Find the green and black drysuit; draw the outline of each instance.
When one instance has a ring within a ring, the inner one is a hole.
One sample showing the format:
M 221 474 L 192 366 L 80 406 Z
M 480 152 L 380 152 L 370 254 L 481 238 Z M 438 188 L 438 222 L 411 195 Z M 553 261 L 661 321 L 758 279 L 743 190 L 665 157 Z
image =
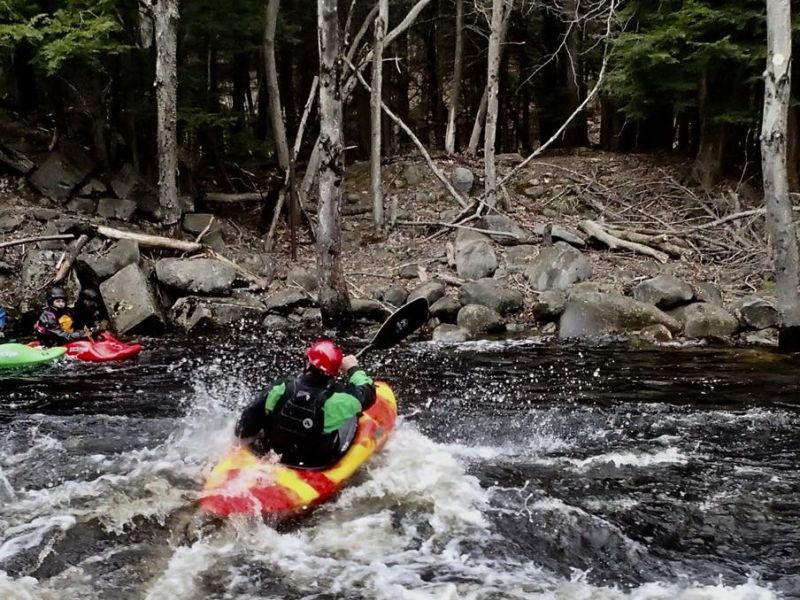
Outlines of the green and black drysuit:
M 287 380 L 280 380 L 259 395 L 244 411 L 236 427 L 236 434 L 241 439 L 254 439 L 253 450 L 264 453 L 270 449 L 281 455 L 281 463 L 312 469 L 326 467 L 336 462 L 348 447 L 355 433 L 358 415 L 374 403 L 376 396 L 373 380 L 362 368 L 355 367 L 347 374 L 347 384 L 341 383 L 311 367 L 299 377 Z

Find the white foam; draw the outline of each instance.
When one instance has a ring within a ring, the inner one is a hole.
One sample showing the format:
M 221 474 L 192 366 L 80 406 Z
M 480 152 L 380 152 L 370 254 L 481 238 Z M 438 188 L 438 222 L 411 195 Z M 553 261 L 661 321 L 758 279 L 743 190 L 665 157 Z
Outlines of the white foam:
M 612 464 L 617 467 L 627 466 L 640 467 L 646 467 L 659 464 L 687 464 L 688 458 L 677 448 L 672 447 L 656 452 L 614 452 L 591 457 L 584 459 L 566 459 L 566 462 L 573 464 L 580 468 L 586 468 L 602 464 Z

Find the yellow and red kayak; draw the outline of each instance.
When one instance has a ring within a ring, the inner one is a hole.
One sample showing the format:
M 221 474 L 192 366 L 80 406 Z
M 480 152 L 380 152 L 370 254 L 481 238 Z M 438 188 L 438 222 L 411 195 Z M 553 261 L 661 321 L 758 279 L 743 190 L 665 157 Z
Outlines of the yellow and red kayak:
M 397 403 L 392 391 L 384 382 L 376 382 L 377 399 L 375 403 L 360 416 L 355 437 L 349 449 L 335 465 L 324 470 L 305 470 L 270 462 L 241 447 L 233 449 L 219 461 L 208 477 L 199 503 L 202 510 L 216 516 L 225 517 L 236 514 L 258 514 L 284 517 L 296 514 L 324 502 L 336 493 L 362 464 L 383 446 L 395 425 L 397 414 Z

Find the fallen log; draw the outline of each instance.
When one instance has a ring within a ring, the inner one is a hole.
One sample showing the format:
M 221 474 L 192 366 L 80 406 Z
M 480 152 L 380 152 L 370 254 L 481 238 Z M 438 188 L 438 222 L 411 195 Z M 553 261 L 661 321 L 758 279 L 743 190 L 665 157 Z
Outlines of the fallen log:
M 68 275 L 74 262 L 84 246 L 90 239 L 87 234 L 82 234 L 72 242 L 60 261 L 60 265 L 53 279 L 53 283 L 57 284 L 63 281 Z
M 607 230 L 609 234 L 624 240 L 636 243 L 652 246 L 668 254 L 673 258 L 682 258 L 683 256 L 693 254 L 693 252 L 690 248 L 680 246 L 678 240 L 670 241 L 671 236 L 666 234 L 660 235 L 649 235 L 635 232 L 625 231 L 609 227 Z
M 210 192 L 203 195 L 203 199 L 205 202 L 222 204 L 251 203 L 262 202 L 264 199 L 264 195 L 259 192 L 237 193 L 222 193 Z
M 27 175 L 36 167 L 35 163 L 23 154 L 11 148 L 0 146 L 0 163 L 4 164 L 13 170 L 19 172 L 20 174 Z
M 651 257 L 664 264 L 668 262 L 669 256 L 663 252 L 639 243 L 624 240 L 612 235 L 596 222 L 589 220 L 585 220 L 580 223 L 579 227 L 589 236 L 604 244 L 611 250 L 620 248 Z
M 149 248 L 173 250 L 180 252 L 190 253 L 202 251 L 206 248 L 201 243 L 174 239 L 165 237 L 131 232 L 112 228 L 105 226 L 98 226 L 96 229 L 97 234 L 110 239 L 121 240 L 130 240 L 135 241 L 141 246 Z
M 45 241 L 70 240 L 76 237 L 72 234 L 60 234 L 62 235 L 41 236 L 24 238 L 7 242 L 0 243 L 0 249 L 31 243 L 35 243 Z

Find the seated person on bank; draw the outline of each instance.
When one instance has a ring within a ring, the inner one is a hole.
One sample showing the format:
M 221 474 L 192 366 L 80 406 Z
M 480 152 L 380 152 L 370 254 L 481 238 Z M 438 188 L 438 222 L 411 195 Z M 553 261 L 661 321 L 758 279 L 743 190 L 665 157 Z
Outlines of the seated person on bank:
M 277 381 L 244 410 L 236 427 L 236 434 L 242 444 L 250 446 L 257 453 L 264 454 L 271 450 L 280 455 L 283 464 L 311 469 L 332 466 L 346 452 L 355 434 L 358 416 L 375 402 L 376 393 L 372 378 L 360 366 L 353 355 L 343 357 L 343 351 L 330 340 L 319 340 L 306 352 L 306 367 L 300 376 Z M 346 383 L 337 382 L 335 378 L 340 372 L 346 376 Z
M 90 339 L 99 332 L 99 329 L 91 332 L 87 330 L 75 331 L 73 314 L 67 305 L 67 295 L 65 289 L 58 287 L 53 287 L 48 294 L 47 304 L 44 308 L 39 318 L 34 325 L 34 333 L 38 341 L 44 346 L 58 346 L 79 340 Z

